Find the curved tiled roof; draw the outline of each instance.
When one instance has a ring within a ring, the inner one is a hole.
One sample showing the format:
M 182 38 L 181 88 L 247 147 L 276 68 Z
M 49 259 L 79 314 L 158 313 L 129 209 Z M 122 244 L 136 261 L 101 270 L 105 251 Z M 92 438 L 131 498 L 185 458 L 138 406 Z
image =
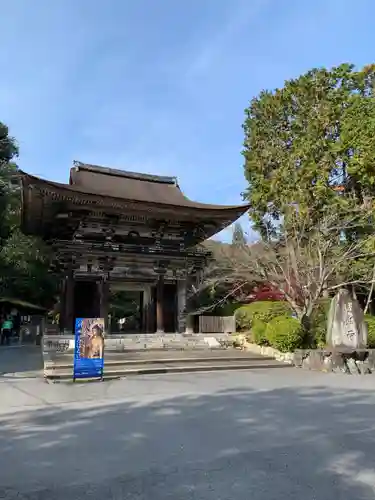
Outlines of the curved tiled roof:
M 175 177 L 160 176 L 130 172 L 75 162 L 70 172 L 69 184 L 64 184 L 41 179 L 23 172 L 20 174 L 30 179 L 31 183 L 41 183 L 52 188 L 67 190 L 79 194 L 93 195 L 115 199 L 140 202 L 161 205 L 165 205 L 203 210 L 226 210 L 244 212 L 249 209 L 249 205 L 237 205 L 233 206 L 206 204 L 192 201 L 185 196 L 179 187 Z

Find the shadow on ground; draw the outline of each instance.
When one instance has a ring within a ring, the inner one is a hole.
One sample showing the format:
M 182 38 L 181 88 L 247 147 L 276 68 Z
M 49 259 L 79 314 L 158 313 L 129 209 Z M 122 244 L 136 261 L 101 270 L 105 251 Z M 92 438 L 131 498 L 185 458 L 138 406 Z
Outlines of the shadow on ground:
M 340 389 L 330 390 L 324 387 L 296 388 L 224 391 L 207 396 L 181 397 L 150 403 L 96 404 L 80 409 L 65 409 L 52 407 L 6 415 L 0 419 L 0 498 L 17 499 L 16 492 L 21 491 L 24 499 L 52 500 L 57 499 L 140 499 L 271 500 L 293 499 L 300 500 L 330 500 L 334 499 L 367 500 L 375 497 L 375 417 L 373 392 L 367 391 L 349 392 Z
M 42 374 L 43 367 L 43 363 L 41 351 L 41 346 L 0 346 L 0 378 L 6 376 L 13 375 L 16 379 L 18 374 L 19 378 L 23 374 L 39 372 Z

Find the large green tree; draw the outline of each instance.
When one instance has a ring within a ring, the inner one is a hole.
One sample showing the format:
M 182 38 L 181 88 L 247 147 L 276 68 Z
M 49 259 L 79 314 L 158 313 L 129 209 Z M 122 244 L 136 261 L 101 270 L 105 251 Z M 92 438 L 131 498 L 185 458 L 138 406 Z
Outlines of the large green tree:
M 301 213 L 309 211 L 312 224 L 338 199 L 337 187 L 341 187 L 355 204 L 360 205 L 373 198 L 375 190 L 375 65 L 370 65 L 357 72 L 352 65 L 344 64 L 330 69 L 314 69 L 299 77 L 285 82 L 284 88 L 264 92 L 252 100 L 246 111 L 244 126 L 245 138 L 244 143 L 245 175 L 249 185 L 243 196 L 252 204 L 251 216 L 255 226 L 264 236 L 275 230 L 285 215 L 286 208 L 296 204 Z
M 19 183 L 17 177 L 17 166 L 15 162 L 18 155 L 18 147 L 16 141 L 9 134 L 7 126 L 0 122 L 0 296 L 17 298 L 47 306 L 52 306 L 57 288 L 57 279 L 50 271 L 51 255 L 48 248 L 38 239 L 25 236 L 22 232 L 20 226 L 21 200 Z
M 4 124 L 0 122 L 0 248 L 3 246 L 4 242 L 10 234 L 12 229 L 16 223 L 14 215 L 17 210 L 17 197 L 12 182 L 17 169 L 14 159 L 18 156 L 18 147 L 14 139 L 9 136 L 8 129 Z

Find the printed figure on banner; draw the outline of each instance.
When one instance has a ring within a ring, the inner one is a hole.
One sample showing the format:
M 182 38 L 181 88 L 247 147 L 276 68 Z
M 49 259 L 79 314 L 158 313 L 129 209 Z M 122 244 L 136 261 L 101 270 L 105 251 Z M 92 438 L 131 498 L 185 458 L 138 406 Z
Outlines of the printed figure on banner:
M 104 345 L 105 323 L 104 318 L 77 318 L 75 326 L 75 341 L 74 368 L 73 379 L 80 378 L 102 378 L 104 365 Z

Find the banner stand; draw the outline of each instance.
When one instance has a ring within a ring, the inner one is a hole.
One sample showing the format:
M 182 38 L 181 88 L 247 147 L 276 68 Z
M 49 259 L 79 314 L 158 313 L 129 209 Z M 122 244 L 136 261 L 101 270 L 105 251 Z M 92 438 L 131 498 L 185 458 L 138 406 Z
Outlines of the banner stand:
M 102 357 L 102 367 L 100 381 L 103 382 L 104 382 L 104 366 L 105 350 L 105 342 L 103 342 Z
M 73 377 L 73 383 L 77 380 L 92 379 L 104 380 L 104 347 L 105 325 L 104 318 L 77 318 L 75 322 L 75 345 L 74 354 Z

